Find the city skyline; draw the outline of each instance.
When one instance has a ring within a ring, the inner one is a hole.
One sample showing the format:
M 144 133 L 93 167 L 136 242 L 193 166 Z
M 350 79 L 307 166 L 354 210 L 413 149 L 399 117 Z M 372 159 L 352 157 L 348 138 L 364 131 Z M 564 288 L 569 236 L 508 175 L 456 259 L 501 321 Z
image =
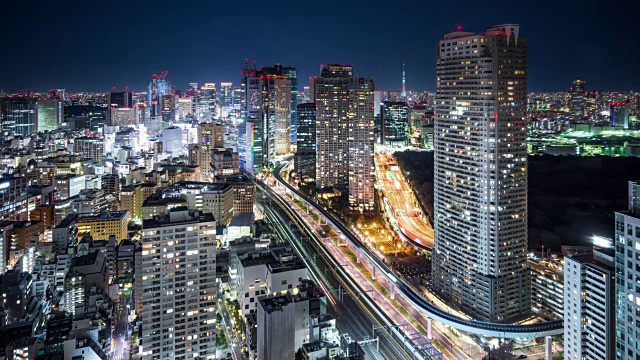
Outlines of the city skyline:
M 397 4 L 354 0 L 342 3 L 264 2 L 142 2 L 8 4 L 0 71 L 0 353 L 5 359 L 186 360 L 545 359 L 640 359 L 640 92 L 633 91 L 640 77 L 632 61 L 640 54 L 630 29 L 632 11 L 587 0 L 579 5 L 541 0 L 533 6 L 522 2 L 405 2 Z
M 607 8 L 600 10 L 593 1 L 575 9 L 569 4 L 544 2 L 533 8 L 518 4 L 519 10 L 488 5 L 480 9 L 450 4 L 426 5 L 417 3 L 401 8 L 390 5 L 366 6 L 358 0 L 341 7 L 342 15 L 356 17 L 356 21 L 344 24 L 323 10 L 300 11 L 300 18 L 274 14 L 267 16 L 245 15 L 237 5 L 200 4 L 195 12 L 193 7 L 166 7 L 170 11 L 154 13 L 153 17 L 137 16 L 150 7 L 146 2 L 131 4 L 127 11 L 111 4 L 94 8 L 93 4 L 60 8 L 45 4 L 30 10 L 30 27 L 24 31 L 17 16 L 9 19 L 5 26 L 10 29 L 7 45 L 14 53 L 25 53 L 35 44 L 40 44 L 45 57 L 4 57 L 0 69 L 0 89 L 11 92 L 26 88 L 37 91 L 60 87 L 75 91 L 110 91 L 112 87 L 142 91 L 152 73 L 168 70 L 170 79 L 178 89 L 188 89 L 188 82 L 225 81 L 239 82 L 238 74 L 246 57 L 260 64 L 282 63 L 298 68 L 302 86 L 309 76 L 318 76 L 320 64 L 337 62 L 355 65 L 360 73 L 374 77 L 379 89 L 402 90 L 402 63 L 406 64 L 407 90 L 435 90 L 435 48 L 432 44 L 439 39 L 439 35 L 460 26 L 463 30 L 480 31 L 486 24 L 518 23 L 531 31 L 529 46 L 531 50 L 530 69 L 532 91 L 567 91 L 577 74 L 581 74 L 589 89 L 626 91 L 632 89 L 639 80 L 631 62 L 638 49 L 628 48 L 629 56 L 610 58 L 604 50 L 632 42 L 626 13 L 617 14 L 615 21 L 606 17 Z M 306 21 L 334 24 L 321 31 L 304 25 Z M 55 28 L 60 41 L 43 41 L 43 34 Z M 386 19 L 382 28 L 370 28 L 367 19 Z M 60 26 L 52 20 L 71 16 L 76 21 Z M 12 3 L 9 10 L 20 14 L 25 5 Z M 296 44 L 306 44 L 304 52 L 296 51 Z M 562 23 L 562 28 L 546 26 L 550 22 Z M 163 23 L 166 30 L 150 32 Z M 393 52 L 383 49 L 393 42 Z M 282 4 L 295 10 L 295 3 Z M 275 41 L 261 41 L 270 37 Z M 565 17 L 570 10 L 573 16 Z

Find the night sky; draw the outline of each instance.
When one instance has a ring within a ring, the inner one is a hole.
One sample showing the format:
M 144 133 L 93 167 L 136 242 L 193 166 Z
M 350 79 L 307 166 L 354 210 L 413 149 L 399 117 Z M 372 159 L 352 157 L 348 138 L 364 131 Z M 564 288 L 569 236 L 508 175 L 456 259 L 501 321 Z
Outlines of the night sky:
M 0 67 L 0 89 L 13 92 L 22 89 L 41 91 L 60 86 L 70 91 L 110 91 L 113 86 L 143 92 L 152 73 L 169 70 L 168 78 L 180 89 L 187 89 L 188 83 L 231 81 L 237 86 L 245 57 L 257 61 L 258 66 L 278 63 L 299 68 L 299 87 L 307 85 L 309 76 L 318 75 L 321 63 L 346 63 L 354 65 L 356 74 L 375 77 L 378 89 L 400 90 L 402 62 L 406 63 L 408 90 L 435 89 L 435 48 L 442 36 L 459 25 L 468 31 L 482 31 L 488 26 L 503 23 L 521 23 L 521 33 L 529 39 L 529 91 L 566 91 L 577 74 L 581 74 L 589 90 L 621 91 L 640 90 L 640 43 L 631 28 L 636 22 L 630 0 L 609 2 L 556 0 L 522 1 L 465 0 L 449 1 L 378 1 L 354 0 L 332 1 L 231 1 L 227 0 L 179 1 L 11 1 L 2 4 Z

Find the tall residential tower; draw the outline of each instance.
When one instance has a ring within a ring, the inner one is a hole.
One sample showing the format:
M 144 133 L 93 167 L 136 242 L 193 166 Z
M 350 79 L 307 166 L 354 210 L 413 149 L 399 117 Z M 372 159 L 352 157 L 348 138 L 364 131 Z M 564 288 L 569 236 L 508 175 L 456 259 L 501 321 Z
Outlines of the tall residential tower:
M 312 79 L 313 102 L 317 103 L 316 124 L 316 187 L 321 188 L 334 187 L 348 190 L 350 210 L 360 212 L 373 210 L 374 206 L 374 108 L 374 99 L 375 83 L 372 77 L 353 77 L 353 67 L 348 65 L 324 65 L 321 71 L 321 77 Z
M 488 28 L 485 33 L 476 33 L 456 31 L 446 35 L 438 44 L 436 111 L 434 137 L 435 159 L 434 177 L 435 191 L 435 243 L 432 275 L 435 288 L 444 296 L 457 303 L 474 318 L 499 322 L 507 322 L 524 317 L 530 313 L 530 282 L 526 264 L 527 236 L 527 150 L 526 146 L 527 56 L 526 39 L 519 34 L 519 25 L 507 24 Z
M 143 220 L 142 235 L 142 250 L 136 262 L 142 267 L 136 274 L 135 292 L 142 307 L 140 315 L 142 320 L 141 337 L 141 356 L 142 360 L 161 359 L 215 359 L 216 322 L 216 242 L 215 237 L 216 221 L 211 213 L 202 213 L 197 210 L 191 212 L 185 207 L 176 207 L 169 212 L 153 219 Z
M 640 358 L 640 341 L 637 336 L 638 332 L 637 327 L 640 322 L 640 293 L 637 280 L 640 276 L 640 181 L 630 181 L 628 187 L 628 210 L 615 213 L 615 237 L 616 261 L 615 265 L 616 299 L 615 303 L 616 321 L 616 360 Z

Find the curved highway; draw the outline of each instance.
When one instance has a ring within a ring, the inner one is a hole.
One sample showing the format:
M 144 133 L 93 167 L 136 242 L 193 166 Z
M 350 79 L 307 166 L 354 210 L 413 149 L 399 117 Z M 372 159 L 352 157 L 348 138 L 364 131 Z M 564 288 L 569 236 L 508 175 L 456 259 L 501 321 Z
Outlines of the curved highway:
M 416 247 L 430 251 L 432 250 L 434 241 L 434 232 L 428 221 L 421 217 L 404 213 L 405 211 L 412 212 L 417 211 L 422 214 L 423 212 L 415 203 L 418 197 L 406 196 L 409 194 L 413 195 L 413 191 L 401 171 L 393 167 L 396 162 L 391 154 L 375 154 L 376 173 L 378 178 L 381 194 L 387 204 L 388 214 L 394 219 L 397 232 Z
M 465 319 L 447 312 L 430 303 L 398 277 L 381 261 L 353 234 L 327 211 L 308 196 L 295 188 L 279 176 L 281 169 L 289 162 L 284 162 L 272 171 L 275 179 L 314 208 L 354 245 L 360 253 L 384 275 L 409 302 L 426 315 L 444 324 L 462 331 L 493 337 L 510 338 L 537 338 L 562 334 L 564 330 L 563 320 L 559 320 L 533 324 L 508 324 L 496 323 Z

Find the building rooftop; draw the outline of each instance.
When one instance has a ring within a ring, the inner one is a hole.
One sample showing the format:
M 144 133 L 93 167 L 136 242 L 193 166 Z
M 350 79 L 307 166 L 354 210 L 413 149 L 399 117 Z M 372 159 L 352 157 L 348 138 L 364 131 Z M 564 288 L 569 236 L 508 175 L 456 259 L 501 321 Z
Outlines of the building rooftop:
M 152 219 L 143 220 L 143 229 L 147 229 L 184 224 L 211 222 L 215 221 L 214 216 L 210 213 L 203 213 L 198 210 L 189 211 L 186 206 L 179 206 L 169 210 L 169 214 L 162 214 L 157 216 Z
M 135 188 L 140 186 L 140 184 L 130 184 L 132 185 L 128 185 L 121 187 L 121 194 L 123 193 L 134 192 L 135 190 Z
M 294 301 L 293 300 L 291 294 L 287 292 L 285 295 L 279 295 L 268 297 L 261 297 L 258 299 L 262 308 L 268 313 L 270 314 L 275 311 L 281 311 L 283 307 Z
M 102 212 L 96 215 L 86 216 L 79 217 L 78 222 L 81 223 L 88 222 L 107 221 L 111 221 L 124 220 L 127 214 L 127 210 L 121 210 L 123 211 L 118 211 Z
M 55 228 L 56 229 L 62 228 L 66 228 L 73 224 L 73 223 L 78 221 L 78 214 L 73 213 L 66 216 Z
M 233 174 L 229 175 L 220 175 L 216 176 L 216 180 L 222 181 L 226 183 L 250 183 L 250 180 L 245 176 L 241 174 Z
M 615 258 L 615 249 L 607 248 L 602 249 L 594 249 L 593 253 L 586 254 L 572 255 L 565 257 L 565 259 L 570 259 L 579 263 L 586 265 L 590 264 L 601 269 L 606 272 L 612 272 L 616 269 L 613 261 Z
M 161 206 L 173 204 L 186 204 L 186 200 L 184 197 L 170 196 L 165 197 L 157 196 L 153 195 L 144 201 L 142 206 L 144 207 L 157 206 Z
M 241 212 L 234 214 L 234 215 L 229 225 L 229 227 L 236 226 L 252 226 L 254 221 L 254 214 L 251 212 Z
M 104 141 L 104 139 L 95 137 L 81 136 L 83 137 L 78 137 L 74 138 L 74 142 L 77 141 Z
M 81 256 L 71 258 L 71 267 L 77 267 L 82 266 L 91 265 L 95 264 L 97 259 L 99 255 L 97 254 L 102 254 L 101 252 L 97 251 Z
M 269 262 L 267 265 L 271 273 L 276 273 L 295 270 L 299 269 L 306 268 L 303 261 L 297 256 L 293 253 L 290 247 L 280 247 L 271 249 L 271 253 L 274 261 Z
M 245 236 L 231 241 L 230 240 L 228 245 L 230 251 L 242 252 L 247 248 L 252 247 L 254 250 L 258 248 L 266 248 L 270 245 L 271 241 L 260 238 L 256 238 L 249 236 Z
M 319 341 L 315 341 L 307 343 L 302 344 L 305 353 L 310 353 L 319 351 L 325 348 L 329 348 L 334 346 L 338 346 L 338 344 L 330 343 L 332 342 L 321 340 L 317 340 Z
M 276 295 L 270 296 L 268 295 L 259 297 L 258 299 L 262 307 L 269 313 L 280 310 L 289 303 L 302 301 L 324 297 L 325 295 L 321 288 L 315 284 L 310 280 L 303 279 L 301 283 L 297 285 L 295 295 L 292 295 L 290 291 L 283 295 Z
M 271 273 L 276 273 L 295 270 L 305 268 L 303 261 L 293 253 L 291 247 L 288 245 L 280 245 L 282 246 L 274 247 L 267 251 L 263 250 L 256 250 L 249 253 L 247 257 L 240 260 L 243 267 L 249 267 L 261 265 L 266 265 L 269 269 Z M 236 246 L 243 245 L 241 244 L 233 244 Z
M 556 275 L 562 280 L 563 276 L 563 264 L 560 260 L 563 258 L 555 259 L 541 258 L 536 256 L 534 257 L 529 256 L 527 260 L 527 265 L 530 269 L 549 276 Z
M 24 229 L 39 225 L 42 222 L 40 221 L 16 221 L 13 223 L 13 227 L 16 228 L 24 228 Z
M 181 181 L 176 183 L 173 187 L 178 190 L 181 189 L 199 189 L 203 191 L 224 191 L 230 188 L 232 185 L 225 183 L 211 183 L 207 182 L 185 181 Z
M 7 288 L 10 295 L 16 295 L 24 293 L 27 289 L 32 279 L 31 274 L 14 269 L 11 269 L 6 272 L 0 276 L 0 288 Z
M 57 180 L 65 180 L 74 178 L 82 176 L 83 178 L 84 176 L 85 175 L 77 174 L 64 174 L 62 175 L 56 175 L 53 177 Z

